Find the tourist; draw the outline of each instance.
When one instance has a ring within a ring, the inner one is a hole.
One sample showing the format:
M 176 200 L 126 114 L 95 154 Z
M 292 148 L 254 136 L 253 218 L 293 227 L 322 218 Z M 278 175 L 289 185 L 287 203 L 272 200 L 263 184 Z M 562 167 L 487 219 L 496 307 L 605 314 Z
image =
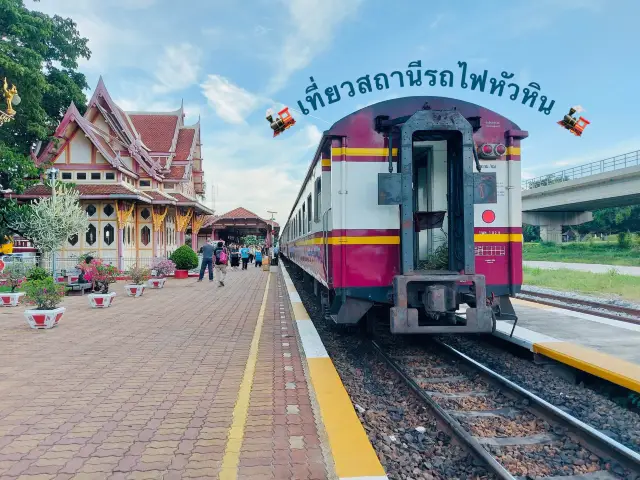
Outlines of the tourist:
M 253 263 L 255 255 L 255 250 L 254 246 L 250 246 L 249 249 L 249 262 L 252 263 Z
M 202 255 L 202 262 L 198 280 L 196 281 L 200 282 L 203 280 L 205 269 L 209 268 L 208 269 L 209 281 L 213 282 L 214 278 L 213 269 L 213 257 L 215 249 L 210 238 L 199 250 Z
M 237 270 L 240 264 L 240 253 L 237 244 L 232 244 L 230 247 L 230 257 L 231 263 L 230 265 L 233 270 Z
M 255 254 L 255 266 L 257 267 L 261 267 L 262 265 L 262 252 L 258 249 L 256 249 Z
M 215 261 L 215 267 L 219 274 L 219 286 L 224 286 L 224 280 L 226 276 L 226 272 L 228 260 L 228 254 L 223 242 L 219 241 L 214 251 Z
M 249 260 L 249 248 L 246 247 L 244 244 L 240 250 L 240 253 L 242 261 L 242 270 L 246 270 Z

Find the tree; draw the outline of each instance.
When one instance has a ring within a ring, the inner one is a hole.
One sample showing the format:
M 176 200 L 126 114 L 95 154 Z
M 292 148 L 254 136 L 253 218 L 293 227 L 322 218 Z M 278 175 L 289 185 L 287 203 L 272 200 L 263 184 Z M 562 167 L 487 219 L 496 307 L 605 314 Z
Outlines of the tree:
M 88 87 L 85 76 L 77 71 L 79 58 L 91 58 L 87 44 L 88 40 L 80 36 L 75 24 L 71 19 L 29 10 L 22 0 L 0 0 L 0 81 L 6 77 L 9 83 L 17 86 L 22 100 L 14 119 L 0 127 L 0 190 L 11 190 L 18 194 L 38 180 L 40 169 L 35 167 L 29 155 L 34 145 L 40 141 L 45 141 L 51 136 L 72 100 L 82 113 L 86 108 L 86 97 L 84 92 Z M 17 203 L 2 197 L 0 201 L 0 239 L 9 233 L 10 217 L 16 214 Z
M 524 242 L 535 242 L 540 240 L 540 227 L 527 224 L 523 224 L 523 236 Z
M 27 212 L 13 219 L 10 227 L 21 232 L 25 237 L 33 242 L 34 246 L 43 252 L 48 254 L 62 247 L 70 236 L 85 234 L 90 224 L 85 210 L 79 204 L 79 194 L 76 189 L 60 184 L 56 187 L 55 197 L 42 198 L 36 201 Z
M 254 235 L 248 235 L 244 237 L 243 236 L 242 243 L 248 246 L 254 246 L 258 244 L 257 237 Z

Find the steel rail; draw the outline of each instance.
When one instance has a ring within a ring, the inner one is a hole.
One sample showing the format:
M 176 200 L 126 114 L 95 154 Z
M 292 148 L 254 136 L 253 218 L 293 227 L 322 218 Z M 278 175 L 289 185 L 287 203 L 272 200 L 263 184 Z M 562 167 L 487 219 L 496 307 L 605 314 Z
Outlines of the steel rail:
M 536 406 L 539 412 L 554 419 L 558 423 L 563 425 L 578 436 L 580 440 L 586 440 L 586 448 L 605 457 L 614 459 L 626 468 L 636 472 L 640 470 L 640 454 L 604 434 L 596 429 L 576 418 L 489 368 L 451 346 L 435 339 L 435 342 L 445 348 L 448 352 L 461 359 L 490 378 L 498 382 Z
M 522 299 L 546 305 L 602 317 L 617 320 L 628 323 L 640 325 L 640 310 L 628 307 L 623 307 L 600 302 L 565 297 L 560 295 L 556 295 L 545 293 L 534 292 L 527 290 L 521 290 L 520 294 L 535 298 L 522 298 Z M 578 305 L 606 310 L 610 312 L 595 311 L 589 308 L 583 308 Z M 618 312 L 626 315 L 638 317 L 636 318 L 624 317 L 611 312 Z
M 410 377 L 403 370 L 392 358 L 388 356 L 378 344 L 372 339 L 371 344 L 376 352 L 402 379 L 432 410 L 441 422 L 476 456 L 484 462 L 490 471 L 503 480 L 516 480 L 516 477 L 512 476 L 472 435 L 463 428 L 461 424 L 450 415 L 436 402 Z

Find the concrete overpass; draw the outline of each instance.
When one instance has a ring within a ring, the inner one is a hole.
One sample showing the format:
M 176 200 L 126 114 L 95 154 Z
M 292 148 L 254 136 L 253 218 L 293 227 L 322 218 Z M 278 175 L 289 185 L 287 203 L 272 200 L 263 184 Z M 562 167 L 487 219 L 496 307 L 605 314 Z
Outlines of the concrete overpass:
M 563 225 L 579 225 L 593 219 L 591 211 L 604 208 L 640 204 L 640 150 L 575 167 L 522 182 L 522 201 L 523 223 L 540 226 L 540 234 L 543 241 L 561 242 Z

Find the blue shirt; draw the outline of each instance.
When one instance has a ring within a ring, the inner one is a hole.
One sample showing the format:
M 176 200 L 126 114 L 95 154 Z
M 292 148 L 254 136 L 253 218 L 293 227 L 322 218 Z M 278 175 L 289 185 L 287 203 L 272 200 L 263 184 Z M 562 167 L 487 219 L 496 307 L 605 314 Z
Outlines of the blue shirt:
M 240 249 L 241 258 L 248 258 L 249 256 L 249 249 L 248 248 L 244 248 Z
M 256 251 L 255 258 L 257 262 L 261 262 L 262 260 L 262 253 L 260 251 Z

